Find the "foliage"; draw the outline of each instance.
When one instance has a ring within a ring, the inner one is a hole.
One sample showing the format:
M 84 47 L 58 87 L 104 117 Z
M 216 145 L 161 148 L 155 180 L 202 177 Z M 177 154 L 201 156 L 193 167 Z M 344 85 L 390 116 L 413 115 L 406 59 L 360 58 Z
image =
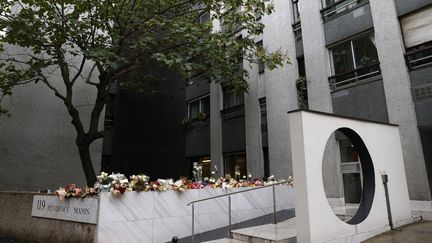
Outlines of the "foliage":
M 300 77 L 296 80 L 296 84 L 298 100 L 299 108 L 302 109 L 308 109 L 308 100 L 307 85 L 307 81 L 305 77 Z
M 0 0 L 0 31 L 6 33 L 0 36 L 0 43 L 3 43 L 0 68 L 0 101 L 11 94 L 14 86 L 31 82 L 39 82 L 49 87 L 65 106 L 72 119 L 72 123 L 77 133 L 76 142 L 79 149 L 82 165 L 89 185 L 93 185 L 96 180 L 89 154 L 90 143 L 104 136 L 99 127 L 100 115 L 109 98 L 108 91 L 115 82 L 120 86 L 136 90 L 138 92 L 153 92 L 155 82 L 163 77 L 170 78 L 170 74 L 180 75 L 186 78 L 197 72 L 203 72 L 215 82 L 220 83 L 223 87 L 241 92 L 247 91 L 246 72 L 239 67 L 238 63 L 241 58 L 254 62 L 261 60 L 270 70 L 288 62 L 287 56 L 279 50 L 269 53 L 265 49 L 257 48 L 254 37 L 263 32 L 264 25 L 255 19 L 256 15 L 270 14 L 273 10 L 273 6 L 263 0 L 225 1 L 201 0 L 101 0 L 97 1 L 79 0 L 24 0 L 18 1 Z M 77 82 L 84 82 L 97 91 L 89 122 L 83 122 L 74 102 L 74 87 Z M 23 53 L 16 55 L 7 51 L 10 46 L 22 47 Z M 216 31 L 212 26 L 221 20 L 225 31 Z M 211 13 L 208 21 L 197 21 L 207 14 Z M 234 33 L 241 26 L 241 39 Z M 91 71 L 85 71 L 86 64 L 92 66 Z M 7 113 L 6 109 L 0 106 L 0 113 Z M 52 77 L 55 70 L 59 73 L 59 77 Z

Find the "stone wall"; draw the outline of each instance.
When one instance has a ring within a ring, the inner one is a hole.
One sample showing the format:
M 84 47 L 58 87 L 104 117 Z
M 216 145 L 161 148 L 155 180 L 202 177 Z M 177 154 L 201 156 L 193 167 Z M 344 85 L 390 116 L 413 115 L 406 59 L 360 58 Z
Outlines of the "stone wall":
M 18 192 L 0 192 L 0 238 L 5 237 L 20 240 L 24 242 L 60 242 L 68 243 L 79 242 L 81 243 L 94 242 L 94 240 L 96 229 L 96 225 L 57 220 L 41 218 L 33 218 L 31 215 L 33 197 L 36 193 Z

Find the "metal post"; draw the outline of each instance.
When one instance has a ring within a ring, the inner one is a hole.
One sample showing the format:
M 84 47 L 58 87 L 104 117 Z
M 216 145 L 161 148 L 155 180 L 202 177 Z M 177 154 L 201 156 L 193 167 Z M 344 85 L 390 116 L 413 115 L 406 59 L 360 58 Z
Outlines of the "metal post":
M 388 215 L 388 219 L 391 230 L 395 229 L 393 227 L 392 215 L 390 206 L 390 202 L 388 188 L 387 184 L 388 180 L 388 176 L 387 174 L 383 174 L 382 177 L 383 182 L 385 191 L 386 202 Z
M 276 196 L 275 191 L 275 187 L 273 184 L 272 188 L 273 194 L 273 224 L 276 224 L 277 223 L 276 214 Z
M 192 236 L 191 234 L 192 243 L 195 243 L 194 236 L 194 204 L 192 204 Z
M 232 196 L 228 195 L 228 209 L 229 213 L 228 211 L 229 219 L 229 225 L 228 238 L 231 238 L 231 230 L 232 232 L 231 223 L 231 197 Z

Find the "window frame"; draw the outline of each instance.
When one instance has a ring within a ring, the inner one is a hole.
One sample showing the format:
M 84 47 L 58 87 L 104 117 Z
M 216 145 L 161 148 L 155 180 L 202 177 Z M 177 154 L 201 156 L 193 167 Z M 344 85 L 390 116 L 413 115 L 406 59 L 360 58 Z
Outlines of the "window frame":
M 328 79 L 331 87 L 331 91 L 335 91 L 352 86 L 363 80 L 369 80 L 369 79 L 377 76 L 381 76 L 381 71 L 379 66 L 380 64 L 378 52 L 376 48 L 376 43 L 374 44 L 376 52 L 377 62 L 359 67 L 356 58 L 355 50 L 353 42 L 361 38 L 368 36 L 373 36 L 375 39 L 375 34 L 373 30 L 368 30 L 350 38 L 339 42 L 332 45 L 328 46 L 329 59 L 330 61 L 331 75 Z M 352 60 L 351 60 L 353 65 L 353 69 L 343 72 L 336 74 L 333 53 L 334 48 L 346 43 L 349 42 L 350 48 L 349 48 Z M 339 81 L 335 81 L 333 85 L 331 80 L 341 75 L 347 75 L 351 73 L 355 73 L 353 78 L 349 78 L 345 80 Z M 358 75 L 357 72 L 367 69 L 371 69 L 373 68 L 377 68 L 377 70 L 366 74 Z M 351 82 L 347 84 L 343 84 L 339 86 L 337 84 L 343 83 L 352 79 L 356 82 Z M 363 79 L 359 79 L 366 76 L 371 75 L 377 73 L 377 74 Z
M 206 119 L 208 119 L 210 116 L 210 111 L 208 114 L 203 112 L 203 106 L 204 108 L 203 102 L 204 104 L 204 99 L 209 98 L 209 106 L 211 103 L 210 99 L 210 95 L 209 93 L 202 96 L 187 101 L 187 117 L 193 120 L 198 119 L 199 119 L 200 115 L 199 115 L 200 113 L 205 114 Z M 198 113 L 196 117 L 191 117 L 191 104 L 197 101 L 198 101 Z

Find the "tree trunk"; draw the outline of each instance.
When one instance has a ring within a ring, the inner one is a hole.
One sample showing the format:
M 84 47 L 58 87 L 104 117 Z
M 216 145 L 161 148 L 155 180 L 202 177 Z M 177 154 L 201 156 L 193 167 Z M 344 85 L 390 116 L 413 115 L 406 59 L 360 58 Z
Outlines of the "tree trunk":
M 95 182 L 97 181 L 95 172 L 92 163 L 90 155 L 90 148 L 89 150 L 90 145 L 86 145 L 82 146 L 79 146 L 79 151 L 81 162 L 82 167 L 84 171 L 88 187 L 93 187 Z

